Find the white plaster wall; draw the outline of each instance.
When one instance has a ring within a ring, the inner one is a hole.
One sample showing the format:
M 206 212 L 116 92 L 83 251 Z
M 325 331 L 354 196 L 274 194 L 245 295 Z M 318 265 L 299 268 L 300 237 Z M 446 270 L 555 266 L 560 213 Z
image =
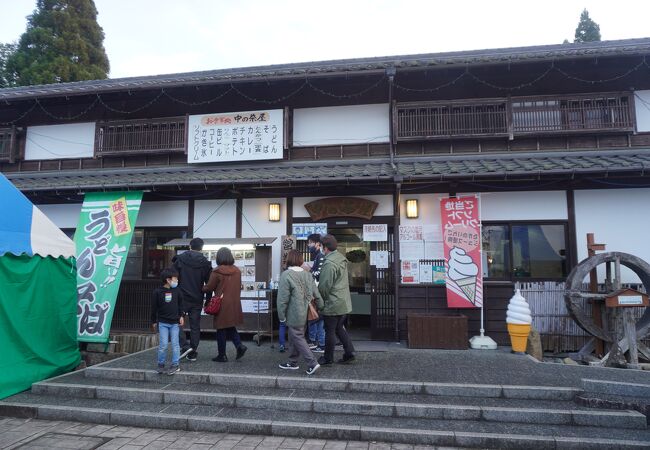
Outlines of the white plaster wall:
M 640 90 L 634 92 L 635 96 L 635 104 L 636 124 L 638 132 L 650 132 L 650 90 Z
M 233 199 L 218 199 L 214 200 L 201 200 L 195 201 L 193 237 L 208 238 L 235 238 L 236 234 L 236 201 Z M 208 217 L 215 212 L 219 208 L 217 212 L 209 218 Z
M 481 193 L 481 215 L 482 221 L 495 221 L 536 220 L 567 220 L 568 216 L 566 195 L 566 191 L 537 191 L 535 192 L 499 192 Z M 458 194 L 460 196 L 473 194 Z
M 54 224 L 60 228 L 69 228 L 76 229 L 81 211 L 81 204 L 46 204 L 42 205 L 36 205 Z
M 242 237 L 246 238 L 259 237 L 273 237 L 277 238 L 272 245 L 272 274 L 274 279 L 279 278 L 281 271 L 280 265 L 281 253 L 281 241 L 280 237 L 286 233 L 286 218 L 287 214 L 286 205 L 286 200 L 283 198 L 271 199 L 273 198 L 265 198 L 263 199 L 244 199 L 242 207 L 243 214 L 242 221 Z M 269 203 L 280 203 L 280 222 L 269 222 L 268 217 Z
M 402 192 L 400 206 L 400 223 L 403 225 L 441 225 L 440 203 L 440 199 L 445 198 L 449 195 L 445 194 L 417 194 L 413 195 Z M 418 200 L 418 207 L 419 217 L 412 219 L 406 217 L 406 200 L 414 199 Z
M 377 202 L 378 204 L 377 208 L 375 211 L 374 216 L 393 216 L 393 195 L 365 195 L 359 197 Z M 296 197 L 293 201 L 293 217 L 309 217 L 309 214 L 304 205 L 312 201 L 327 197 Z
M 295 109 L 293 116 L 293 146 L 334 145 L 368 143 L 382 143 L 389 142 L 389 104 L 376 104 L 374 105 L 362 105 Z
M 95 132 L 95 122 L 90 123 L 82 123 L 58 125 L 37 126 L 27 127 L 27 132 L 25 152 L 25 160 L 43 160 L 72 158 L 93 157 L 94 140 Z
M 613 189 L 609 190 L 580 190 L 575 192 L 577 246 L 578 250 L 578 261 L 587 258 L 586 239 L 586 233 L 594 233 L 596 243 L 606 244 L 606 251 L 620 251 L 637 256 L 650 263 L 650 239 L 647 238 L 650 221 L 650 189 Z M 624 283 L 636 283 L 640 281 L 636 275 L 626 268 L 622 268 L 621 275 Z M 604 265 L 599 272 L 599 281 L 604 279 Z
M 188 201 L 161 201 L 159 202 L 142 202 L 135 227 L 153 227 L 176 226 L 188 226 Z

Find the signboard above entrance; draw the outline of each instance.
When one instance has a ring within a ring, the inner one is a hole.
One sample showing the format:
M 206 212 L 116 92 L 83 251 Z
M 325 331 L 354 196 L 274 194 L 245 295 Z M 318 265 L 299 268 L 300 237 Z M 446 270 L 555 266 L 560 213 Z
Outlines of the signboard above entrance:
M 197 115 L 189 115 L 188 120 L 188 163 L 201 163 L 283 159 L 283 110 L 267 110 Z

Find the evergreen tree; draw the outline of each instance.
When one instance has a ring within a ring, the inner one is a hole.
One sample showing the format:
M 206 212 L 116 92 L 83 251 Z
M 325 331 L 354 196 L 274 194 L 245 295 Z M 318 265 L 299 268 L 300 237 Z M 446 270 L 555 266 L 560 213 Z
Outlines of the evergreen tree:
M 7 60 L 6 69 L 10 82 L 16 85 L 29 85 L 99 79 L 105 79 L 109 70 L 109 61 L 103 46 L 104 34 L 97 21 L 97 11 L 93 0 L 37 0 L 36 10 L 29 18 L 26 31 L 22 34 L 16 50 Z
M 9 87 L 11 85 L 8 74 L 6 71 L 6 66 L 8 58 L 15 52 L 17 46 L 15 43 L 7 44 L 0 43 L 0 88 Z
M 601 41 L 600 27 L 597 23 L 590 18 L 587 9 L 584 9 L 581 14 L 579 23 L 575 31 L 575 36 L 574 43 Z

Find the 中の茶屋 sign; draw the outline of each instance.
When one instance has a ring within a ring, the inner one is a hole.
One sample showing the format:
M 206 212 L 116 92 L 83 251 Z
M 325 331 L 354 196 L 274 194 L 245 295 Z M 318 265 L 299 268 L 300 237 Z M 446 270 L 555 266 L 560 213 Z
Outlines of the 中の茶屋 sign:
M 483 292 L 481 262 L 481 228 L 478 198 L 474 196 L 441 199 L 441 214 L 444 254 L 446 265 L 446 274 L 445 279 L 447 294 L 447 303 L 449 308 L 468 308 L 481 307 L 483 302 Z
M 188 163 L 270 160 L 283 158 L 283 110 L 268 110 L 226 113 L 199 115 L 188 116 Z
M 114 311 L 114 307 L 140 206 L 143 192 L 107 192 L 105 193 L 88 193 L 85 197 L 74 239 L 77 253 L 77 296 L 78 340 L 86 342 L 107 342 L 109 338 L 110 326 Z

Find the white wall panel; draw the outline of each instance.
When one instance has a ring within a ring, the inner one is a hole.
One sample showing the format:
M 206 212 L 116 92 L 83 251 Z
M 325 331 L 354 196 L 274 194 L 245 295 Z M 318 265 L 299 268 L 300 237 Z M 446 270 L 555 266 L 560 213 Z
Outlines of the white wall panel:
M 417 194 L 413 195 L 406 193 L 402 193 L 401 197 L 400 212 L 401 217 L 400 222 L 403 225 L 440 225 L 441 221 L 440 208 L 440 198 L 447 198 L 447 194 Z M 412 219 L 406 217 L 406 201 L 412 199 L 418 199 L 418 218 Z
M 389 142 L 389 104 L 376 104 L 374 105 L 364 105 L 295 109 L 293 116 L 293 146 L 305 146 L 353 144 L 378 143 Z
M 136 227 L 153 227 L 176 226 L 188 226 L 188 201 L 161 201 L 159 202 L 143 202 L 137 218 Z
M 195 202 L 194 219 L 194 237 L 207 238 L 235 238 L 236 234 L 236 201 L 233 199 L 218 199 L 214 200 L 199 200 Z
M 262 199 L 244 199 L 242 207 L 243 214 L 242 221 L 242 237 L 246 238 L 259 237 L 273 237 L 277 238 L 272 245 L 272 269 L 273 279 L 278 278 L 281 272 L 280 266 L 281 252 L 281 236 L 286 233 L 286 202 L 284 198 L 274 199 L 270 198 Z M 270 222 L 268 219 L 268 207 L 269 203 L 280 203 L 280 216 L 281 220 L 278 222 Z
M 36 126 L 27 127 L 27 132 L 25 152 L 25 160 L 40 160 L 93 157 L 94 140 L 95 130 L 95 123 L 82 123 L 58 125 Z
M 640 90 L 635 92 L 635 108 L 637 131 L 640 132 L 650 132 L 650 90 Z
M 543 220 L 566 220 L 568 216 L 566 195 L 565 191 L 538 191 L 534 192 L 493 192 L 481 194 L 481 212 L 483 221 Z
M 392 195 L 366 195 L 358 197 L 378 202 L 378 205 L 374 215 L 377 216 L 393 216 L 393 199 Z M 310 217 L 304 205 L 312 201 L 320 199 L 325 197 L 298 197 L 293 199 L 293 217 Z
M 596 242 L 606 244 L 606 251 L 621 251 L 637 256 L 650 263 L 650 239 L 647 238 L 650 221 L 650 189 L 614 189 L 610 190 L 580 190 L 575 192 L 576 226 L 578 253 L 578 261 L 587 258 L 586 239 L 586 233 L 594 233 Z M 640 282 L 635 274 L 627 269 L 622 268 L 623 282 Z M 599 270 L 599 280 L 603 281 L 604 271 L 604 266 L 601 274 Z
M 67 228 L 76 229 L 81 211 L 81 204 L 45 204 L 41 205 L 36 205 L 52 222 L 60 228 Z

